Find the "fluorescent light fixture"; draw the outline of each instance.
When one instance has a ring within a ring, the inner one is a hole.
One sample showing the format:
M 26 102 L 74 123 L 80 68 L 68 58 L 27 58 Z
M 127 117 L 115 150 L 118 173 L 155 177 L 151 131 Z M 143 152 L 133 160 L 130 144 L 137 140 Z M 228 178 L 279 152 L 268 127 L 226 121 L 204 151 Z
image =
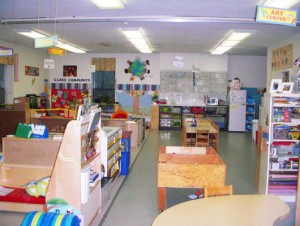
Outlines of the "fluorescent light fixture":
M 55 46 L 66 50 L 74 53 L 85 53 L 87 52 L 83 50 L 70 44 L 59 41 L 58 42 L 57 46 L 56 44 Z
M 86 51 L 75 46 L 61 41 L 58 41 L 58 44 L 56 45 L 55 46 L 66 50 L 75 53 L 86 53 Z M 16 32 L 18 33 L 25 36 L 35 39 L 42 38 L 47 38 L 48 36 L 39 32 L 31 30 L 26 30 L 28 31 L 20 31 Z
M 264 6 L 277 8 L 288 9 L 295 5 L 295 4 L 299 3 L 299 0 L 268 0 L 263 3 Z
M 152 52 L 151 48 L 149 44 L 145 39 L 143 35 L 139 29 L 123 29 L 122 31 L 123 33 L 130 41 L 140 52 L 145 53 L 152 53 Z
M 211 53 L 212 54 L 217 54 L 219 55 L 224 53 L 233 47 L 246 38 L 252 34 L 252 32 L 250 31 L 233 31 L 230 35 L 219 44 Z
M 29 31 L 18 31 L 17 33 L 21 34 L 22 35 L 27 36 L 27 37 L 35 39 L 36 38 L 46 38 L 47 36 L 43 34 L 32 30 L 27 30 Z
M 120 0 L 93 0 L 94 3 L 101 9 L 119 9 L 124 8 L 124 5 L 122 1 Z

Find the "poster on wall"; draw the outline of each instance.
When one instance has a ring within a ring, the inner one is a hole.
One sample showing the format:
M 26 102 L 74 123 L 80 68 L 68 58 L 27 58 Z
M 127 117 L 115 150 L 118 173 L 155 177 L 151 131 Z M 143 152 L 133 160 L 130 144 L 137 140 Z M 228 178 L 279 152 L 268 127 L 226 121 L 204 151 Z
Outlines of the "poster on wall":
M 39 69 L 38 67 L 26 66 L 25 67 L 25 75 L 30 76 L 39 76 Z
M 66 65 L 64 66 L 63 67 L 63 76 L 66 77 L 77 77 L 77 66 L 73 65 Z
M 124 70 L 126 72 L 124 73 L 129 73 L 131 74 L 130 81 L 134 81 L 135 76 L 136 77 L 140 79 L 141 81 L 145 79 L 145 75 L 150 73 L 150 70 L 146 67 L 151 65 L 149 60 L 142 61 L 140 57 L 135 57 L 137 58 L 133 61 L 127 60 L 129 67 Z
M 54 69 L 54 60 L 52 59 L 45 59 L 44 62 L 44 68 L 47 69 Z
M 52 87 L 51 92 L 51 107 L 54 108 L 63 108 L 76 109 L 79 105 L 83 104 L 87 100 L 89 96 L 89 92 L 88 89 L 84 89 L 73 87 L 63 87 L 61 88 L 57 87 Z
M 292 68 L 293 60 L 293 45 L 291 44 L 275 49 L 272 52 L 272 71 L 276 71 L 278 70 Z

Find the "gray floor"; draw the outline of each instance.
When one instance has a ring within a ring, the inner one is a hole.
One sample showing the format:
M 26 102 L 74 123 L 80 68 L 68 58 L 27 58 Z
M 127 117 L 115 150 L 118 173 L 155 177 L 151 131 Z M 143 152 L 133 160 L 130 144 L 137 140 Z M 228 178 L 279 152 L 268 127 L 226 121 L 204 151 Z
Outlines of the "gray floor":
M 181 146 L 181 135 L 180 131 L 167 131 L 151 130 L 131 170 L 114 201 L 112 206 L 104 220 L 100 225 L 105 226 L 146 226 L 151 225 L 156 216 L 159 214 L 157 204 L 157 168 L 157 158 L 160 145 Z M 233 133 L 221 131 L 219 141 L 219 154 L 227 166 L 227 175 L 226 184 L 232 184 L 234 188 L 234 194 L 257 194 L 254 183 L 255 179 L 256 150 L 255 144 L 252 140 L 252 133 Z M 195 189 L 167 189 L 167 207 L 169 207 L 188 200 L 187 196 L 194 193 Z M 290 218 L 282 221 L 275 225 L 294 225 L 294 207 L 291 205 L 291 211 Z
M 132 167 L 112 205 L 106 216 L 100 225 L 107 226 L 150 226 L 157 215 L 159 214 L 157 204 L 157 183 L 156 179 L 157 171 L 157 158 L 160 145 L 181 146 L 181 131 L 167 131 L 151 130 L 140 151 Z M 234 194 L 255 194 L 256 190 L 254 186 L 255 167 L 256 157 L 255 143 L 253 142 L 251 133 L 232 133 L 220 131 L 219 154 L 225 162 L 227 166 L 227 179 L 226 184 L 232 184 L 234 188 Z M 187 196 L 195 192 L 195 189 L 167 189 L 167 207 L 169 207 L 188 200 Z M 23 218 L 22 214 L 10 212 L 0 211 L 0 226 L 18 226 Z M 290 204 L 291 210 L 290 218 L 277 223 L 276 226 L 289 226 L 294 225 L 294 204 Z

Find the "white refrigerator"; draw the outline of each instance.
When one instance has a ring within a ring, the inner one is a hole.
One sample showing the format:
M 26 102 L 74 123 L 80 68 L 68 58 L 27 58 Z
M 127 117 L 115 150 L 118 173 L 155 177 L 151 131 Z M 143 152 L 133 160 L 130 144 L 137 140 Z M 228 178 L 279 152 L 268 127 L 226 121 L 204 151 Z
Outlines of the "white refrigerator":
M 228 126 L 228 131 L 245 131 L 246 113 L 246 99 L 247 93 L 246 95 L 246 90 L 230 90 L 228 94 L 229 113 Z

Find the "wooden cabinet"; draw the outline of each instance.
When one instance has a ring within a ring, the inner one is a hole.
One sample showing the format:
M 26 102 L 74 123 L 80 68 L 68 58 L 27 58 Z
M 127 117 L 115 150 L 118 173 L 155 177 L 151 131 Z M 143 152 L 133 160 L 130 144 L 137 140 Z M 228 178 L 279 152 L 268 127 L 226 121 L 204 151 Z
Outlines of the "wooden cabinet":
M 296 225 L 300 225 L 300 221 L 298 212 L 300 202 L 299 197 L 299 172 L 298 168 L 299 162 L 299 142 L 300 138 L 299 134 L 300 124 L 300 107 L 298 104 L 300 100 L 300 94 L 265 94 L 264 99 L 264 103 L 260 120 L 262 128 L 261 143 L 259 175 L 259 193 L 266 194 L 271 194 L 279 196 L 284 202 L 296 202 Z
M 72 118 L 54 117 L 41 117 L 39 118 L 32 118 L 31 122 L 34 124 L 42 124 L 46 126 L 48 130 L 48 132 L 55 132 L 62 133 L 65 131 L 66 125 L 67 125 L 69 121 L 73 120 Z
M 0 110 L 0 123 L 1 127 L 0 132 L 0 142 L 2 142 L 2 138 L 6 136 L 6 135 L 10 135 L 15 134 L 16 129 L 18 124 L 20 123 L 24 123 L 29 124 L 30 122 L 30 111 L 28 110 L 24 111 L 6 110 L 2 109 L 4 110 Z
M 101 162 L 104 168 L 104 177 L 112 177 L 114 181 L 114 179 L 120 174 L 120 168 L 121 148 L 121 144 L 122 132 L 121 128 L 117 127 L 102 127 L 101 136 Z
M 145 137 L 146 124 L 145 119 L 144 117 L 133 117 L 132 120 L 137 123 L 138 129 L 138 144 L 140 145 L 144 139 Z
M 105 126 L 110 127 L 120 127 L 122 131 L 132 131 L 131 140 L 131 147 L 138 147 L 138 146 L 144 138 L 145 134 L 145 123 L 144 118 L 140 118 L 136 117 L 137 118 L 133 118 L 133 120 L 121 119 L 103 118 L 102 121 L 102 126 L 105 127 Z
M 157 105 L 151 105 L 151 129 L 158 129 L 159 127 L 159 106 Z
M 127 121 L 126 124 L 126 130 L 131 131 L 132 131 L 131 138 L 131 147 L 138 147 L 139 143 L 139 128 L 137 122 L 133 121 Z

